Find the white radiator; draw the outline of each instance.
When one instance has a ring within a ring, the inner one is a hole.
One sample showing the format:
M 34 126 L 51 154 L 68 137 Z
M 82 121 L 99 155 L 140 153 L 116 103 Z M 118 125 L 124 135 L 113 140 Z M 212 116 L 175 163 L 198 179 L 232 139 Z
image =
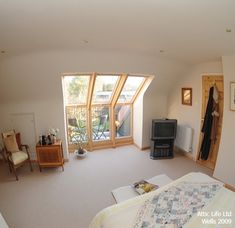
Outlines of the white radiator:
M 193 129 L 190 127 L 182 125 L 178 125 L 177 128 L 177 133 L 175 142 L 175 146 L 182 150 L 186 152 L 191 152 L 192 150 L 192 145 L 193 133 Z

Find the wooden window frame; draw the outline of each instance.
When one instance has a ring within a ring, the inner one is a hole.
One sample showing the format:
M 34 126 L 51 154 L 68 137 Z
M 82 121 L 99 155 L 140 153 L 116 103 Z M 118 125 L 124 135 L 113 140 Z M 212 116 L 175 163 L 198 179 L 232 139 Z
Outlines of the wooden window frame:
M 101 76 L 108 76 L 106 77 L 111 76 L 118 76 L 119 78 L 116 83 L 112 92 L 111 98 L 110 98 L 109 102 L 105 103 L 91 103 L 94 104 L 103 104 L 101 105 L 106 104 L 111 104 L 112 101 L 118 85 L 120 80 L 121 74 L 112 74 L 114 73 L 110 74 L 106 74 L 96 73 L 96 77 Z
M 67 73 L 62 75 L 62 82 L 65 77 L 72 76 L 90 76 L 87 97 L 87 104 L 74 104 L 64 105 L 65 109 L 66 123 L 66 129 L 67 141 L 68 139 L 68 124 L 67 107 L 71 106 L 86 107 L 87 111 L 87 116 L 86 120 L 87 132 L 89 138 L 88 141 L 88 150 L 92 151 L 96 149 L 100 149 L 114 147 L 124 145 L 133 144 L 133 105 L 139 95 L 147 83 L 148 84 L 154 77 L 150 75 L 130 74 L 124 73 L 123 74 L 115 73 L 99 73 L 94 72 L 90 73 Z M 109 129 L 110 139 L 105 140 L 95 141 L 92 138 L 92 108 L 97 106 L 105 106 L 109 108 Z M 107 75 L 120 76 L 113 90 L 112 95 L 108 103 L 92 103 L 94 88 L 97 76 L 105 76 Z M 131 109 L 131 136 L 115 137 L 116 130 L 115 121 L 115 109 L 116 105 L 130 105 Z M 126 81 L 129 77 L 144 77 L 143 83 L 141 83 L 131 101 L 127 102 L 118 102 L 119 97 L 122 91 Z M 77 146 L 73 144 L 69 144 L 69 151 L 74 150 Z M 63 85 L 63 90 L 65 89 Z

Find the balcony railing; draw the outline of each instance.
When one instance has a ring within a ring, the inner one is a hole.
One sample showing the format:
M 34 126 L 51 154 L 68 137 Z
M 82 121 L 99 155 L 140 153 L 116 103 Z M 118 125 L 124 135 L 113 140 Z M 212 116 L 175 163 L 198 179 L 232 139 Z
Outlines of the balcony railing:
M 88 122 L 87 115 L 87 110 L 86 106 L 83 106 L 71 105 L 66 107 L 67 122 L 68 142 L 70 144 L 75 144 L 80 141 L 85 142 L 87 142 L 89 138 L 88 136 L 87 123 Z M 107 106 L 94 106 L 91 111 L 92 123 L 92 140 L 94 141 L 105 140 L 110 139 L 110 133 L 109 128 L 110 124 L 109 119 L 109 107 Z

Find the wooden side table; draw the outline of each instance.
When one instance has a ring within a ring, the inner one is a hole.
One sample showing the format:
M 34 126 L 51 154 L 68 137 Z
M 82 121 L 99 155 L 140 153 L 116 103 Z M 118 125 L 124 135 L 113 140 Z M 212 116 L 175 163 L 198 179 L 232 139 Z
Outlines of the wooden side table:
M 40 145 L 39 143 L 36 145 L 37 159 L 40 171 L 41 172 L 43 167 L 56 167 L 61 166 L 63 171 L 64 171 L 64 166 L 63 168 L 64 160 L 63 153 L 62 142 L 61 140 L 57 140 L 54 144 L 48 145 Z

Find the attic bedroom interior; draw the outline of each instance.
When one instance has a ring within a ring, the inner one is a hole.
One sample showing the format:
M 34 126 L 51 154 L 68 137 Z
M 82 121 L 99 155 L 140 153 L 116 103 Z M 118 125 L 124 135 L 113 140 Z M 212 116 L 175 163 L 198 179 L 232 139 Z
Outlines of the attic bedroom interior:
M 222 1 L 216 0 L 142 1 L 138 0 L 100 1 L 84 0 L 12 1 L 0 0 L 0 224 L 0 228 L 103 228 L 178 227 L 235 227 L 235 155 L 234 150 L 235 106 L 235 2 L 231 0 Z

